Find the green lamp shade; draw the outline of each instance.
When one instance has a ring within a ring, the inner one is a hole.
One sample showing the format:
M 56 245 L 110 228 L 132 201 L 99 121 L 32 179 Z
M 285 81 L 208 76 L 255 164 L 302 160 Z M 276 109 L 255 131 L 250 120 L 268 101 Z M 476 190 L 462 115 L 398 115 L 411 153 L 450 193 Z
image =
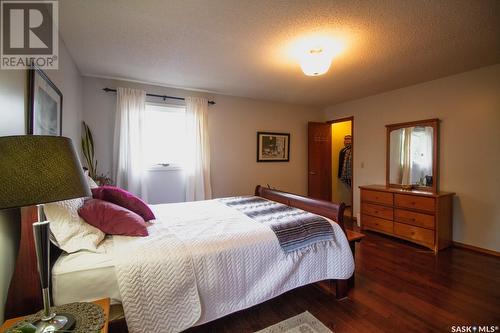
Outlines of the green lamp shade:
M 90 190 L 78 158 L 74 149 L 71 139 L 65 137 L 24 135 L 25 136 L 12 136 L 0 137 L 0 209 L 6 209 L 34 205 L 82 197 L 91 196 Z

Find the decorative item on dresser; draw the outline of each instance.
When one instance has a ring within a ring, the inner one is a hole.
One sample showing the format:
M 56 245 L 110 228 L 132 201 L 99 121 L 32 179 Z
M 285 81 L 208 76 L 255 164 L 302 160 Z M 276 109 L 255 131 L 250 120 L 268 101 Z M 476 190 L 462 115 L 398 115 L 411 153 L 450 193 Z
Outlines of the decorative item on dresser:
M 416 243 L 432 249 L 434 253 L 449 246 L 452 238 L 452 201 L 454 193 L 448 192 L 440 192 L 436 193 L 413 190 L 409 191 L 396 188 L 391 188 L 381 185 L 371 185 L 367 186 L 360 186 L 361 192 L 361 228 L 380 232 Z

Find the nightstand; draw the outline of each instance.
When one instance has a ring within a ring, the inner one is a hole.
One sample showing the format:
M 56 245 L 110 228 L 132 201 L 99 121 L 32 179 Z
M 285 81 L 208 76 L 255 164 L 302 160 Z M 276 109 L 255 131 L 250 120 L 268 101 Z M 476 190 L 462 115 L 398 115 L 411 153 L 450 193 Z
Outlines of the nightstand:
M 109 319 L 110 303 L 110 299 L 108 298 L 104 298 L 106 299 L 102 299 L 91 302 L 93 303 L 100 306 L 104 311 L 106 320 L 105 321 L 104 325 L 100 332 L 101 333 L 108 333 L 108 323 Z M 4 332 L 5 331 L 17 322 L 23 319 L 25 317 L 23 316 L 24 317 L 19 317 L 11 319 L 8 319 L 0 328 L 0 332 Z

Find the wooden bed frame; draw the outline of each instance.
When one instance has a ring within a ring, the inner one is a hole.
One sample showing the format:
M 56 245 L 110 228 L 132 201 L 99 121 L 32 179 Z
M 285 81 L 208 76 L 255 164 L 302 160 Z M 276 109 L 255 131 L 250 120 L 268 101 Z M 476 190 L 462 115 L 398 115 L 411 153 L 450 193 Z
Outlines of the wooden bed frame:
M 9 289 L 5 309 L 5 318 L 7 319 L 29 314 L 34 313 L 43 308 L 40 286 L 40 282 L 37 269 L 35 250 L 32 228 L 32 224 L 37 220 L 37 212 L 36 207 L 26 207 L 21 209 L 21 231 L 18 255 L 15 268 Z M 344 232 L 346 232 L 343 222 L 343 217 L 345 206 L 343 203 L 338 204 L 326 201 L 314 199 L 273 189 L 263 187 L 259 185 L 255 190 L 255 195 L 258 196 L 320 215 L 324 216 L 338 223 Z M 336 299 L 346 298 L 349 286 L 348 280 L 334 280 Z M 51 244 L 51 267 L 61 253 L 61 250 Z

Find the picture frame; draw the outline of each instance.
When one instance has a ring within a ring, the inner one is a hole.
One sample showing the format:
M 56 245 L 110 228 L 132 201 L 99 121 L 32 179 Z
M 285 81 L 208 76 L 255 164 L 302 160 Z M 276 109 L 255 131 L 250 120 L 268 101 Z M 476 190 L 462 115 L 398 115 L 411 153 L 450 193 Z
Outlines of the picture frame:
M 62 136 L 62 118 L 63 96 L 61 92 L 57 87 L 43 71 L 36 66 L 32 66 L 28 71 L 28 134 L 37 135 L 45 135 Z
M 289 162 L 290 158 L 290 133 L 262 132 L 257 132 L 257 162 Z

